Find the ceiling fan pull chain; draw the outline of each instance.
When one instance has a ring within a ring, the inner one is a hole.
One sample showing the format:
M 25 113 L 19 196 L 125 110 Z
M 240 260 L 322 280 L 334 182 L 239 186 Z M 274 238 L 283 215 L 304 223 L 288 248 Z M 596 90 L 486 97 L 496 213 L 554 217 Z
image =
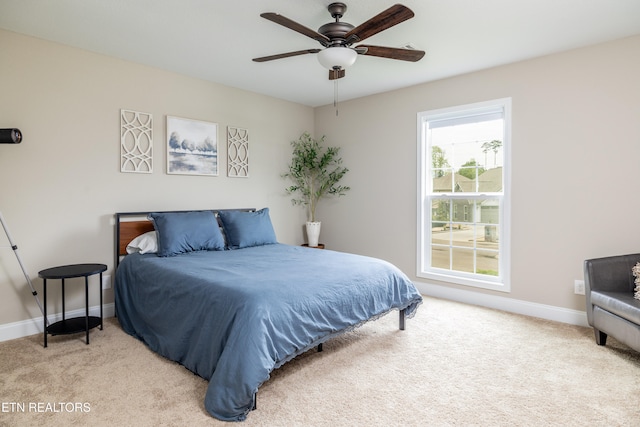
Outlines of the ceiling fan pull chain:
M 338 116 L 338 79 L 337 79 L 335 80 L 334 81 L 334 107 L 336 111 L 336 116 Z

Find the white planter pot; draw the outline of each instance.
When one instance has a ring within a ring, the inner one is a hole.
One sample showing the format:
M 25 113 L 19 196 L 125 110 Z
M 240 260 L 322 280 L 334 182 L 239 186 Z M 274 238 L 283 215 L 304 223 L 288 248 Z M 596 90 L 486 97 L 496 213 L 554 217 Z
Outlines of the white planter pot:
M 309 247 L 317 247 L 319 244 L 319 238 L 321 226 L 321 222 L 307 222 L 306 227 L 308 242 Z

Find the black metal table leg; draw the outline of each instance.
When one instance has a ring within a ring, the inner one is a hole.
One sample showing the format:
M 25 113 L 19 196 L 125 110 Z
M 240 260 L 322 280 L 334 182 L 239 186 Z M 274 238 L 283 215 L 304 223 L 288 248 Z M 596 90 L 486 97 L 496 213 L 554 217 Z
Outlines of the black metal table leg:
M 62 320 L 64 321 L 66 319 L 65 314 L 66 311 L 65 306 L 65 278 L 61 279 L 62 300 Z
M 88 276 L 85 276 L 85 319 L 86 339 L 86 343 L 88 346 L 89 342 L 89 306 L 88 285 Z
M 102 282 L 102 272 L 100 272 L 99 292 L 100 300 L 100 330 L 103 330 L 103 301 Z
M 46 349 L 47 345 L 47 336 L 48 332 L 47 321 L 47 282 L 46 278 L 44 279 L 43 280 L 43 292 L 44 302 L 43 306 L 44 324 L 44 346 Z

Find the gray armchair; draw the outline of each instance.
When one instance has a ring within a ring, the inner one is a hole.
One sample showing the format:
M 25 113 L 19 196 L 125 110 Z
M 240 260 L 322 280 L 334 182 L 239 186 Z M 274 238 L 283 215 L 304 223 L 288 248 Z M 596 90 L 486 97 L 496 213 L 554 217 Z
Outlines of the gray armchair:
M 608 334 L 637 351 L 640 351 L 640 300 L 634 298 L 635 278 L 632 273 L 632 269 L 640 260 L 640 253 L 587 260 L 584 263 L 584 270 L 586 305 L 586 310 L 589 324 L 594 329 L 596 344 L 605 346 Z

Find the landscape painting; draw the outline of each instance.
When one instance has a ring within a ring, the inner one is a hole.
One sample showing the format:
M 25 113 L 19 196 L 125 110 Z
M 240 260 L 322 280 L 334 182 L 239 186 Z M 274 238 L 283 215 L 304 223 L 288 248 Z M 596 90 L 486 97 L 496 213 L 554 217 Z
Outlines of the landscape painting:
M 212 176 L 218 176 L 218 157 L 217 124 L 203 121 L 167 116 L 167 174 L 203 175 Z

